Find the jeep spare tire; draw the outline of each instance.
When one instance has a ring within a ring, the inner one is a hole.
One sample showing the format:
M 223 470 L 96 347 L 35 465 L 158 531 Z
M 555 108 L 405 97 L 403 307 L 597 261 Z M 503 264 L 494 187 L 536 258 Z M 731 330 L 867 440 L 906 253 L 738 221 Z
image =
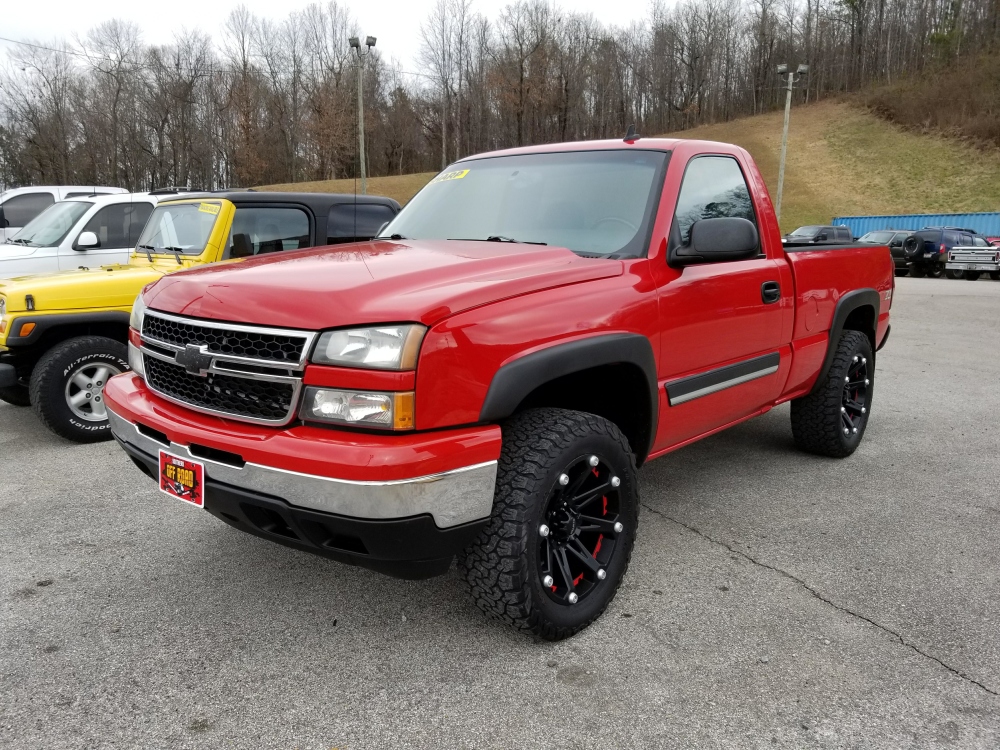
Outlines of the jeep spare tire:
M 112 438 L 102 391 L 109 378 L 128 370 L 127 349 L 124 344 L 109 338 L 98 336 L 82 336 L 64 341 L 49 350 L 39 361 L 32 374 L 30 382 L 30 399 L 34 410 L 42 422 L 55 433 L 70 440 L 83 443 L 103 441 Z

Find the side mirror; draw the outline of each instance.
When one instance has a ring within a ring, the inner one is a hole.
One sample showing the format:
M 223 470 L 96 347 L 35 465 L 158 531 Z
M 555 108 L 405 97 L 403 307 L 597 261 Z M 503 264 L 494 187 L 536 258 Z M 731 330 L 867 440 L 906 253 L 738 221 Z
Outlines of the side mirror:
M 759 246 L 759 237 L 756 227 L 747 219 L 727 217 L 721 218 L 703 219 L 695 222 L 691 227 L 689 245 L 671 248 L 668 262 L 671 267 L 680 267 L 691 264 L 743 260 L 756 257 Z
M 91 231 L 86 231 L 81 233 L 76 242 L 75 249 L 80 250 L 85 250 L 91 248 L 98 247 L 100 243 L 96 234 Z
M 815 241 L 818 242 L 824 242 L 828 240 L 828 235 L 824 233 L 823 234 L 819 234 L 815 236 Z

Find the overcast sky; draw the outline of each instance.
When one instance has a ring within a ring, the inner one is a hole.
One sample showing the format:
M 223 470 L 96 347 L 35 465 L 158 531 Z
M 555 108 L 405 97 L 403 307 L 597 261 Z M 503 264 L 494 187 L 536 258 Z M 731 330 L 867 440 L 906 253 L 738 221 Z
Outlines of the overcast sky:
M 228 15 L 238 2 L 208 2 L 204 0 L 75 0 L 0 0 L 0 37 L 46 43 L 62 38 L 70 41 L 74 34 L 83 35 L 92 27 L 104 21 L 116 18 L 133 21 L 141 28 L 146 42 L 154 44 L 171 43 L 174 33 L 186 28 L 196 28 L 215 36 Z M 419 29 L 435 0 L 339 0 L 359 22 L 361 34 L 377 36 L 379 50 L 388 58 L 395 58 L 407 69 L 414 70 L 414 59 L 419 47 Z M 600 22 L 623 26 L 649 16 L 651 1 L 625 2 L 618 0 L 568 0 L 555 4 L 563 8 L 592 13 Z M 283 19 L 291 12 L 311 4 L 311 0 L 242 0 L 255 16 Z M 475 0 L 474 9 L 494 19 L 505 3 L 495 0 Z M 0 49 L 10 48 L 9 43 L 0 41 Z

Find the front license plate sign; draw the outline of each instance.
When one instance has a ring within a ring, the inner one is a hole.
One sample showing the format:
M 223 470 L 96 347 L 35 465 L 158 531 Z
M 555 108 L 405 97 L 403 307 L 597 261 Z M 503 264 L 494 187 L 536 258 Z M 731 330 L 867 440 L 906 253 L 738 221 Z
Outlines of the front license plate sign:
M 204 469 L 203 464 L 175 456 L 164 451 L 159 452 L 159 486 L 162 491 L 185 502 L 200 508 L 204 508 Z

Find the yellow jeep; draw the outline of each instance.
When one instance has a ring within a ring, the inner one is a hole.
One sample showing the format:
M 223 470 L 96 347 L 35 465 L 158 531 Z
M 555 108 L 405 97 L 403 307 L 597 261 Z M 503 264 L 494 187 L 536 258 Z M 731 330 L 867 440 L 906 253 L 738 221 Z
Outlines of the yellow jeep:
M 261 193 L 249 191 L 205 194 L 161 201 L 152 213 L 127 264 L 22 277 L 0 281 L 0 400 L 19 406 L 31 406 L 44 424 L 57 434 L 80 443 L 111 438 L 102 396 L 107 379 L 128 369 L 127 343 L 129 318 L 133 302 L 143 287 L 170 272 L 218 261 L 234 262 L 260 254 L 371 239 L 399 210 L 399 203 L 383 197 L 306 193 Z

